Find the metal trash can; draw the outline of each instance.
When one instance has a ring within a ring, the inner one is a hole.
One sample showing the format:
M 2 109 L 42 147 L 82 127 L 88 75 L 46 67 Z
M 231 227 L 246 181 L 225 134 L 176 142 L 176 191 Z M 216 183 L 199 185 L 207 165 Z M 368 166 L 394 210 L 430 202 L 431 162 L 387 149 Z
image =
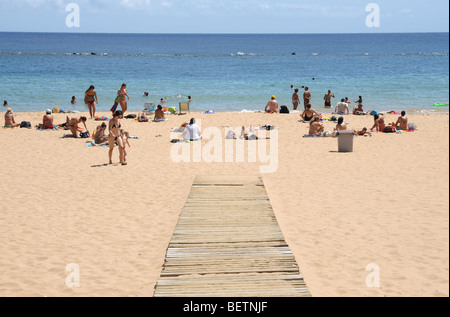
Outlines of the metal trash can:
M 338 151 L 341 152 L 353 152 L 354 135 L 355 135 L 354 131 L 339 131 L 338 134 Z

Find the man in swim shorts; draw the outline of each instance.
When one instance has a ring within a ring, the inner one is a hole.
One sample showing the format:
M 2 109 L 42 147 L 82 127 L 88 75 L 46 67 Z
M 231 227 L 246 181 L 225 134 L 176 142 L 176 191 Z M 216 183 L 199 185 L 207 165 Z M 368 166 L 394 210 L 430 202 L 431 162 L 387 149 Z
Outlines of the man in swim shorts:
M 396 126 L 397 130 L 404 130 L 404 131 L 408 130 L 408 118 L 406 116 L 406 111 L 402 111 L 401 116 L 402 117 L 399 117 L 396 123 Z
M 308 105 L 311 104 L 312 96 L 311 92 L 309 91 L 309 87 L 305 87 L 305 92 L 303 96 L 304 102 L 304 106 L 306 111 Z
M 325 103 L 325 107 L 327 108 L 331 108 L 332 106 L 331 102 L 331 98 L 335 98 L 335 95 L 330 91 L 332 90 L 328 90 L 328 91 L 327 95 L 326 93 L 324 97 Z
M 278 113 L 279 104 L 277 100 L 276 102 L 276 97 L 273 95 L 271 99 L 266 106 L 265 111 L 267 113 Z

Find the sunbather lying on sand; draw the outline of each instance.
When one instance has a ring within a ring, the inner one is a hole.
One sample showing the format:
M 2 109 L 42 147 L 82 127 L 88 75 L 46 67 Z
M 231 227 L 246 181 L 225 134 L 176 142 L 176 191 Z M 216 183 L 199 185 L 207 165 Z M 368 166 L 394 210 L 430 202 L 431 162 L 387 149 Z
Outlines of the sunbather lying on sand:
M 361 136 L 372 136 L 372 133 L 367 130 L 369 129 L 365 128 L 364 128 L 360 131 L 355 131 L 356 135 Z

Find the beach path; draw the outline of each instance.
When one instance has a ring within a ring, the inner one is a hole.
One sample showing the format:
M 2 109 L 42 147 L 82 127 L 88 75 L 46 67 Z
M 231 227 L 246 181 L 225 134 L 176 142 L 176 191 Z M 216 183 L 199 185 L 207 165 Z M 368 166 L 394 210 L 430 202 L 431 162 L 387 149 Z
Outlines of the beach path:
M 294 256 L 284 238 L 274 213 L 261 176 L 216 176 L 198 175 L 195 179 L 188 199 L 181 214 L 168 248 L 164 265 L 154 293 L 154 297 L 310 297 L 311 295 L 300 272 Z

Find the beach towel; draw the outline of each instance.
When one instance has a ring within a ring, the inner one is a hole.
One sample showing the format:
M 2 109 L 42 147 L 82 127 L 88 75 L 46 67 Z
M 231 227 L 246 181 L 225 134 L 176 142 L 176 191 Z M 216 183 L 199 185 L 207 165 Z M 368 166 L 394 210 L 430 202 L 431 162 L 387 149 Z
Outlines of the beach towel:
M 112 113 L 115 113 L 120 102 L 121 97 L 120 93 L 119 96 L 118 94 L 115 100 L 115 102 L 113 106 L 110 110 Z
M 325 138 L 325 136 L 321 135 L 320 136 L 312 135 L 307 135 L 309 134 L 305 135 L 304 134 L 303 138 Z
M 89 143 L 84 146 L 86 147 L 109 147 L 109 144 L 106 144 L 98 145 L 94 143 Z M 115 146 L 117 146 L 116 144 Z
M 96 116 L 95 119 L 95 121 L 109 121 L 110 119 L 104 116 Z
M 165 122 L 169 120 L 166 119 L 155 119 L 157 120 L 153 119 L 150 121 L 155 122 Z
M 52 129 L 47 129 L 36 127 L 36 130 L 41 131 L 57 131 L 61 129 L 59 127 L 55 127 Z

